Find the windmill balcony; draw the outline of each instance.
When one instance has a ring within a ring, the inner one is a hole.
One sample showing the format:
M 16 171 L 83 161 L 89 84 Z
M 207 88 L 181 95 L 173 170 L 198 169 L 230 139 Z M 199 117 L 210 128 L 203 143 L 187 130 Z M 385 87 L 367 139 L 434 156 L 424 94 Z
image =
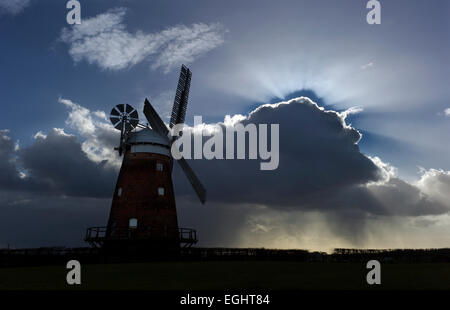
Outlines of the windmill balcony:
M 105 241 L 116 240 L 147 240 L 151 241 L 172 240 L 177 239 L 183 247 L 190 247 L 198 242 L 196 230 L 188 228 L 180 228 L 173 230 L 168 229 L 164 230 L 150 229 L 122 228 L 116 228 L 113 232 L 108 234 L 107 227 L 92 227 L 87 229 L 86 236 L 84 240 L 95 247 L 102 246 Z

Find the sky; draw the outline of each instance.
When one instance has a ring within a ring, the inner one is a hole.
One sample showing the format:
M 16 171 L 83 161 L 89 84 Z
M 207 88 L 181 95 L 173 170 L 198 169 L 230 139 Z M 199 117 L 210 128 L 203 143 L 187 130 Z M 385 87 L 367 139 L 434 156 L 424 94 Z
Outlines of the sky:
M 205 124 L 226 126 L 225 115 L 238 115 L 241 123 L 280 123 L 280 165 L 276 171 L 260 172 L 256 161 L 222 161 L 194 160 L 190 163 L 208 190 L 208 202 L 205 206 L 199 204 L 188 182 L 177 168 L 173 173 L 180 226 L 197 228 L 202 246 L 228 246 L 298 248 L 327 251 L 337 247 L 391 248 L 396 247 L 448 247 L 450 242 L 450 87 L 450 29 L 448 1 L 381 1 L 381 25 L 370 25 L 365 21 L 368 10 L 364 0 L 326 1 L 175 1 L 99 0 L 81 1 L 81 25 L 68 25 L 65 1 L 43 0 L 0 0 L 0 103 L 0 209 L 0 246 L 28 247 L 58 245 L 80 247 L 86 227 L 105 225 L 121 160 L 114 149 L 119 138 L 107 118 L 113 105 L 128 103 L 141 112 L 147 96 L 166 122 L 171 111 L 180 65 L 187 64 L 193 73 L 186 123 L 192 131 L 193 115 L 201 115 Z

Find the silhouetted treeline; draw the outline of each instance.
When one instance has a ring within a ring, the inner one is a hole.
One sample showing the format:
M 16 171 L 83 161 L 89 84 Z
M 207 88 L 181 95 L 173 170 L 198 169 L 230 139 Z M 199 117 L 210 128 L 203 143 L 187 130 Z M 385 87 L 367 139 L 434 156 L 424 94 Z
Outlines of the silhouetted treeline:
M 377 249 L 335 249 L 331 257 L 343 262 L 348 261 L 348 262 L 359 261 L 366 261 L 370 259 L 376 259 L 381 262 L 390 263 L 388 262 L 397 263 L 427 263 L 450 262 L 450 248 L 445 248 L 443 249 L 383 249 L 385 250 Z
M 157 261 L 191 261 L 214 260 L 273 260 L 305 262 L 341 263 L 352 262 L 366 262 L 374 259 L 384 263 L 450 263 L 450 249 L 387 249 L 383 250 L 371 249 L 336 249 L 330 254 L 323 252 L 313 252 L 295 249 L 289 250 L 281 249 L 247 248 L 182 248 L 178 253 L 151 252 L 147 251 L 143 253 L 138 251 L 126 252 L 105 253 L 101 248 L 75 248 L 53 247 L 51 248 L 16 249 L 0 249 L 0 266 L 20 266 L 64 264 L 69 260 L 76 259 L 83 263 L 115 263 Z

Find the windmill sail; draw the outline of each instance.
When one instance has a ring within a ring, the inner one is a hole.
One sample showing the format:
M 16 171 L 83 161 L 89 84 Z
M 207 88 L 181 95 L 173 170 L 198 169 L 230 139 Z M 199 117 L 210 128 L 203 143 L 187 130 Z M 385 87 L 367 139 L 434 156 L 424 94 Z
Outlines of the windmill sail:
M 182 158 L 178 160 L 177 161 L 194 189 L 202 204 L 204 204 L 206 200 L 206 190 L 192 169 L 184 158 Z
M 169 138 L 169 130 L 161 119 L 156 111 L 146 98 L 144 108 L 144 114 L 152 128 L 154 130 L 159 134 L 164 137 Z M 179 159 L 177 161 L 194 189 L 202 204 L 205 203 L 206 197 L 206 190 L 192 169 L 188 164 L 184 158 Z
M 170 128 L 173 128 L 174 125 L 184 123 L 188 101 L 190 85 L 192 74 L 190 70 L 184 65 L 182 65 L 179 79 L 174 101 L 170 122 Z
M 146 97 L 144 107 L 144 114 L 153 130 L 154 130 L 159 134 L 164 137 L 168 137 L 169 131 L 165 124 L 164 123 L 161 119 L 156 111 L 150 103 Z

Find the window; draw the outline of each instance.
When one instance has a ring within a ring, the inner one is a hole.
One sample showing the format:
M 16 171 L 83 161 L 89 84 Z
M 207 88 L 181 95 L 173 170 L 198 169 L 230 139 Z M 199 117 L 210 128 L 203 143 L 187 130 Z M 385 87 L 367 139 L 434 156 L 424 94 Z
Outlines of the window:
M 158 195 L 160 196 L 164 196 L 164 188 L 162 187 L 158 187 Z
M 163 171 L 163 164 L 161 163 L 157 163 L 156 166 L 156 171 Z
M 129 228 L 133 228 L 133 229 L 137 228 L 137 226 L 138 222 L 136 218 L 130 218 L 129 221 Z
M 122 188 L 119 188 L 118 191 L 117 195 L 119 196 L 117 197 L 121 197 L 122 193 Z

